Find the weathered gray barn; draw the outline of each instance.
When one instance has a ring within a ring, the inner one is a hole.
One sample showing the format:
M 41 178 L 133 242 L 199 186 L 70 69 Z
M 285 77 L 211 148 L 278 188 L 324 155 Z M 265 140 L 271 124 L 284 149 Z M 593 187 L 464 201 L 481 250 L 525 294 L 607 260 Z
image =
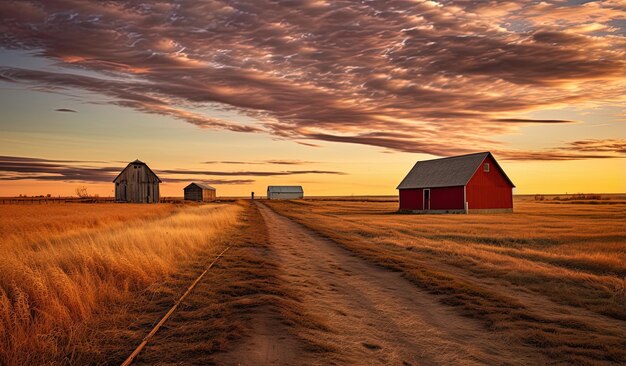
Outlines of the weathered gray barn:
M 304 192 L 302 186 L 268 186 L 267 191 L 267 199 L 302 199 L 304 196 Z
M 184 188 L 184 199 L 186 200 L 202 202 L 213 201 L 216 199 L 216 189 L 210 186 L 193 182 Z
M 159 203 L 159 184 L 161 181 L 155 173 L 142 161 L 136 160 L 127 165 L 113 181 L 115 184 L 115 202 L 142 203 Z

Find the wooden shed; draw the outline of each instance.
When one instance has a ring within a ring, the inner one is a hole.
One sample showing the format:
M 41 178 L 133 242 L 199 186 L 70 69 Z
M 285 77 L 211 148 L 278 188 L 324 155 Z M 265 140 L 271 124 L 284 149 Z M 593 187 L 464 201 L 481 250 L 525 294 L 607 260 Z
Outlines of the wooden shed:
M 267 191 L 267 199 L 303 199 L 304 193 L 302 186 L 268 186 Z
M 515 186 L 502 169 L 490 152 L 479 153 L 417 162 L 397 188 L 399 192 L 400 211 L 405 211 L 421 213 L 461 213 L 484 212 L 512 212 L 513 206 L 512 191 Z
M 115 202 L 142 203 L 158 203 L 160 195 L 159 188 L 161 181 L 155 173 L 142 161 L 136 160 L 127 165 L 113 181 L 115 184 Z
M 210 186 L 193 182 L 184 188 L 184 199 L 186 200 L 202 202 L 214 201 L 216 198 L 216 189 Z

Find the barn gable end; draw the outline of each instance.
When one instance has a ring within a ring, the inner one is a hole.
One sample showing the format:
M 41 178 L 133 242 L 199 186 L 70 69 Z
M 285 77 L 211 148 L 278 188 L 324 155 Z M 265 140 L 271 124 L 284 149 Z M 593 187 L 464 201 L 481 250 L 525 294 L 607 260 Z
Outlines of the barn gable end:
M 160 196 L 159 184 L 161 181 L 157 175 L 144 163 L 138 160 L 135 160 L 127 165 L 113 181 L 115 185 L 115 198 L 116 202 L 142 203 L 158 203 Z
M 468 210 L 474 210 L 507 209 L 513 207 L 512 196 L 512 189 L 514 185 L 506 175 L 493 156 L 490 155 L 485 158 L 472 177 L 466 186 L 466 200 L 468 203 Z M 489 171 L 486 173 L 484 164 L 489 164 Z

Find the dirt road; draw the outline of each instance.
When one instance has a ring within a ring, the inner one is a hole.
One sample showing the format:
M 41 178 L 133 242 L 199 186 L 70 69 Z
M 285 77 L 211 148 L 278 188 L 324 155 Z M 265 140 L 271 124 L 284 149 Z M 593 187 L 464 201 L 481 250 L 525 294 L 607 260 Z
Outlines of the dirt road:
M 297 327 L 286 334 L 283 325 L 261 313 L 256 316 L 255 333 L 220 360 L 234 364 L 277 364 L 327 363 L 373 365 L 488 364 L 523 364 L 534 363 L 532 357 L 519 354 L 503 340 L 490 333 L 479 323 L 461 316 L 453 310 L 437 302 L 433 296 L 419 290 L 399 274 L 368 263 L 328 240 L 258 203 L 268 231 L 270 246 L 280 268 L 279 279 L 299 301 L 307 319 L 314 319 L 319 325 L 302 330 Z M 293 337 L 312 343 L 318 347 L 298 347 Z
M 227 239 L 232 248 L 190 295 L 181 307 L 155 336 L 136 360 L 137 365 L 377 365 L 494 365 L 546 364 L 538 353 L 529 354 L 528 350 L 489 331 L 479 322 L 460 315 L 457 310 L 441 304 L 436 296 L 422 291 L 396 272 L 371 264 L 316 233 L 289 219 L 279 215 L 261 203 L 247 204 L 241 227 Z M 93 326 L 96 338 L 103 340 L 80 358 L 99 364 L 114 365 L 124 360 L 170 306 L 181 288 L 186 288 L 216 254 L 209 250 L 180 275 L 160 284 L 145 296 L 140 296 L 136 304 L 120 310 L 119 314 Z

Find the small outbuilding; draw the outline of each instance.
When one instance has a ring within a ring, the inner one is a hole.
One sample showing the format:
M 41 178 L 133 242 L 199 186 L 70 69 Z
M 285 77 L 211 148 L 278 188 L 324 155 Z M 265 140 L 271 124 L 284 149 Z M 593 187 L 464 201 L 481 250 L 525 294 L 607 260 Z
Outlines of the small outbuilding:
M 302 186 L 268 186 L 267 191 L 267 199 L 302 199 L 304 196 L 304 192 Z
M 126 166 L 113 181 L 115 185 L 115 202 L 142 203 L 158 203 L 160 195 L 159 188 L 161 181 L 157 175 L 143 162 L 139 160 L 135 160 Z
M 513 200 L 512 196 L 514 185 L 490 152 L 482 152 L 473 154 L 423 161 L 418 161 L 398 186 L 399 194 L 400 211 L 422 213 L 463 213 L 486 212 L 513 212 Z
M 216 198 L 216 189 L 208 185 L 201 184 L 193 182 L 184 188 L 184 199 L 192 201 L 205 202 L 214 201 Z

